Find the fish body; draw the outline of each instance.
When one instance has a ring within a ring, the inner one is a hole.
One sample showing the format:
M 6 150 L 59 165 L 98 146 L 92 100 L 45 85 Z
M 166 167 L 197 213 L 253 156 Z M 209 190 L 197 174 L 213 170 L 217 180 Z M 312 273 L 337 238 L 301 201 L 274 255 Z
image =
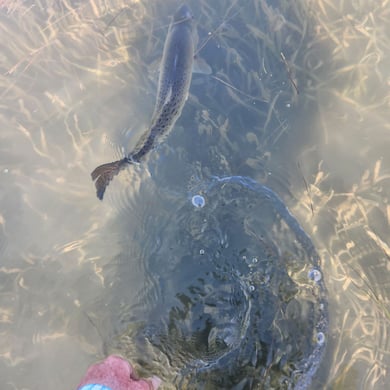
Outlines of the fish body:
M 195 50 L 194 33 L 194 23 L 190 8 L 183 4 L 176 12 L 170 25 L 164 47 L 160 70 L 157 95 L 154 111 L 149 129 L 140 139 L 132 152 L 120 160 L 98 166 L 90 175 L 95 182 L 97 197 L 102 201 L 106 187 L 109 183 L 119 172 L 130 164 L 141 162 L 147 154 L 172 128 L 181 113 L 187 98 L 192 76 L 192 70 Z

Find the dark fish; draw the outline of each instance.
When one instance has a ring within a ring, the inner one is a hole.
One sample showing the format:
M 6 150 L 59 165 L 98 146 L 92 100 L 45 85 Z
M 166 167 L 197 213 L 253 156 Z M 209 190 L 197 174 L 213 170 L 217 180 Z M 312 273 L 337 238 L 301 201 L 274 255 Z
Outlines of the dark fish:
M 90 175 L 95 182 L 97 197 L 102 200 L 108 184 L 119 172 L 130 164 L 139 163 L 155 145 L 157 141 L 161 141 L 163 135 L 167 135 L 180 115 L 186 101 L 191 80 L 194 55 L 194 29 L 192 13 L 188 6 L 182 5 L 176 12 L 173 17 L 164 46 L 163 55 L 161 63 L 156 104 L 149 129 L 141 138 L 132 152 L 120 160 L 98 166 Z

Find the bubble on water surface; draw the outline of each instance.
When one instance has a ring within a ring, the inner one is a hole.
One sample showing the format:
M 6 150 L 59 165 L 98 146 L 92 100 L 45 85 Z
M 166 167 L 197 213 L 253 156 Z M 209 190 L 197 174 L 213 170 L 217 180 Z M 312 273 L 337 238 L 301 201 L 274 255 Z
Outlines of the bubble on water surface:
M 320 332 L 318 332 L 316 336 L 316 338 L 317 344 L 321 346 L 322 345 L 325 343 L 325 337 L 324 333 Z
M 308 273 L 308 278 L 316 282 L 318 282 L 322 279 L 322 275 L 320 271 L 317 269 L 311 269 Z
M 199 195 L 194 195 L 191 200 L 193 205 L 198 208 L 201 208 L 205 206 L 205 200 L 203 196 Z

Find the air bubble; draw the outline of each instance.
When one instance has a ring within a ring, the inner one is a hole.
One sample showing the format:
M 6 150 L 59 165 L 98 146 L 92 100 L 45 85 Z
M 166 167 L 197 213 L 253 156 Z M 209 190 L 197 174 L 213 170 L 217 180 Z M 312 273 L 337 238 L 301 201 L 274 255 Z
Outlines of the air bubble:
M 316 340 L 318 345 L 323 345 L 325 342 L 325 337 L 324 333 L 320 332 L 318 332 L 316 336 Z
M 258 261 L 259 260 L 255 257 L 253 258 L 252 259 L 252 263 L 256 264 Z
M 250 285 L 249 287 L 249 291 L 253 292 L 254 290 L 255 292 L 255 286 L 254 285 Z
M 199 253 L 200 255 L 204 255 L 205 254 L 205 250 L 204 249 L 200 249 Z
M 192 203 L 195 207 L 200 208 L 204 207 L 205 203 L 205 200 L 203 196 L 199 195 L 196 195 L 192 197 Z
M 308 278 L 316 282 L 318 282 L 322 279 L 322 275 L 320 271 L 316 269 L 311 269 L 308 273 Z

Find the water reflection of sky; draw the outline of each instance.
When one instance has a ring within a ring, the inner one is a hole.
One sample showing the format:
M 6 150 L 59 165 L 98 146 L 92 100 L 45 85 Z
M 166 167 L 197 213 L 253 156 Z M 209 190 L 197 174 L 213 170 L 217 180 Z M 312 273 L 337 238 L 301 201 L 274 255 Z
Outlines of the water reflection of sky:
M 282 197 L 314 240 L 323 262 L 324 275 L 330 294 L 331 323 L 329 345 L 318 380 L 335 388 L 385 388 L 390 362 L 387 334 L 389 329 L 389 246 L 388 176 L 389 100 L 389 5 L 385 2 L 297 2 L 279 1 L 211 2 L 188 2 L 195 14 L 201 39 L 224 23 L 202 52 L 218 79 L 195 74 L 186 108 L 167 142 L 151 156 L 147 167 L 122 174 L 110 187 L 105 202 L 97 202 L 89 173 L 95 166 L 121 154 L 120 148 L 133 144 L 146 125 L 154 104 L 158 63 L 167 26 L 177 3 L 104 1 L 76 2 L 59 1 L 45 2 L 1 0 L 0 5 L 1 52 L 0 159 L 1 190 L 0 231 L 0 329 L 0 374 L 7 388 L 73 388 L 87 366 L 103 356 L 111 339 L 154 300 L 159 284 L 141 258 L 146 246 L 126 243 L 121 227 L 126 226 L 130 238 L 154 226 L 155 197 L 164 185 L 172 187 L 172 196 L 187 196 L 206 173 L 245 175 L 270 186 Z M 142 260 L 129 267 L 126 260 L 132 256 Z M 279 53 L 283 51 L 288 67 L 281 59 Z M 228 87 L 219 80 L 232 84 L 236 89 Z M 297 82 L 299 96 L 291 82 Z

